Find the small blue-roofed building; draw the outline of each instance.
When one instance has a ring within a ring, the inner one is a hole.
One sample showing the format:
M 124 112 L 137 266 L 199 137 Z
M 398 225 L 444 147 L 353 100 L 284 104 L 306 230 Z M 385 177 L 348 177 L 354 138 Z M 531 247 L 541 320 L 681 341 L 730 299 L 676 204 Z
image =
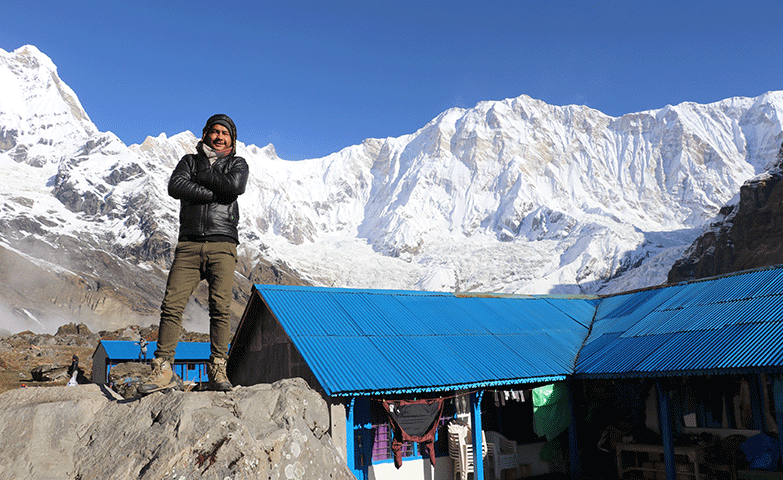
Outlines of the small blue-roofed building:
M 94 383 L 107 383 L 109 373 L 112 367 L 122 363 L 143 361 L 143 355 L 140 355 L 140 342 L 113 340 L 101 340 L 93 355 L 92 378 Z M 209 342 L 179 342 L 176 347 L 173 371 L 185 381 L 202 382 L 208 382 L 206 367 L 211 354 Z M 152 341 L 147 343 L 147 361 L 151 360 L 157 347 L 157 341 Z

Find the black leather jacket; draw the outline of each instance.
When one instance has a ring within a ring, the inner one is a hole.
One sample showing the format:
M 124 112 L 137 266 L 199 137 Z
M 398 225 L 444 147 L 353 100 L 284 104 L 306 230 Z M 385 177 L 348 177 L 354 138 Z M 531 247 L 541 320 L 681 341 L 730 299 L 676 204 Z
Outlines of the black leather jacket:
M 248 165 L 244 159 L 232 153 L 220 158 L 212 165 L 203 153 L 185 155 L 176 166 L 169 181 L 168 194 L 181 201 L 179 240 L 205 240 L 209 237 L 229 237 L 239 244 L 237 227 L 239 220 L 238 196 L 244 193 L 249 173 Z

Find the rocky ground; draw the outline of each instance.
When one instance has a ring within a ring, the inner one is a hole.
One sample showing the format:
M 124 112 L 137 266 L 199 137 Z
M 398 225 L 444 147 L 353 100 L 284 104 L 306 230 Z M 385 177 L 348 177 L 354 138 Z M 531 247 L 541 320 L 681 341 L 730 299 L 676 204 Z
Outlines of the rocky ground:
M 142 337 L 149 341 L 157 341 L 157 326 L 141 327 L 134 325 L 118 330 L 93 333 L 83 324 L 78 325 L 71 323 L 60 327 L 55 335 L 45 334 L 37 334 L 27 331 L 0 337 L 0 393 L 17 388 L 36 386 L 61 386 L 66 384 L 71 377 L 65 374 L 52 381 L 35 381 L 32 373 L 37 367 L 56 366 L 66 368 L 71 365 L 73 355 L 78 356 L 80 369 L 84 375 L 79 377 L 83 381 L 90 380 L 92 368 L 92 356 L 101 340 L 120 340 L 139 341 Z M 209 341 L 209 334 L 182 331 L 181 341 Z
M 140 398 L 124 399 L 103 385 L 89 384 L 75 387 L 19 388 L 0 393 L 0 478 L 40 480 L 105 480 L 214 479 L 251 480 L 263 478 L 350 480 L 354 478 L 342 455 L 329 436 L 329 411 L 325 401 L 299 377 L 266 384 L 237 388 L 229 392 L 159 392 Z
M 226 478 L 237 480 L 264 478 L 326 478 L 344 480 L 355 478 L 328 434 L 329 414 L 326 401 L 301 378 L 285 379 L 274 383 L 235 388 L 229 392 L 195 391 L 190 390 L 153 393 L 144 397 L 130 396 L 90 382 L 92 356 L 100 340 L 157 340 L 157 327 L 130 326 L 119 330 L 93 333 L 82 323 L 61 326 L 55 335 L 22 332 L 0 336 L 0 439 L 0 478 L 21 478 L 55 480 L 107 480 L 179 478 L 205 479 Z M 78 356 L 83 385 L 64 388 L 71 376 L 60 374 L 70 366 L 73 355 Z M 182 332 L 181 341 L 208 341 L 208 334 Z M 32 377 L 40 378 L 41 366 L 58 375 L 54 381 L 34 381 Z M 116 366 L 112 371 L 139 366 L 137 361 Z M 21 388 L 43 386 L 52 388 Z

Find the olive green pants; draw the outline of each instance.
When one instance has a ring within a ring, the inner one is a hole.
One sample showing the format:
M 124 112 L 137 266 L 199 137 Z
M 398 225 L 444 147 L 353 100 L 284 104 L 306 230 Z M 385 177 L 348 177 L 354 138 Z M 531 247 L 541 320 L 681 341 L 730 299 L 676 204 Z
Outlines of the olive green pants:
M 176 348 L 180 336 L 183 312 L 194 290 L 202 280 L 207 280 L 209 287 L 209 306 L 211 353 L 210 360 L 217 358 L 227 358 L 230 338 L 230 309 L 232 298 L 233 280 L 237 259 L 237 250 L 235 244 L 228 242 L 179 242 L 175 251 L 175 257 L 169 273 L 165 294 L 162 304 L 157 348 L 154 356 L 173 362 Z

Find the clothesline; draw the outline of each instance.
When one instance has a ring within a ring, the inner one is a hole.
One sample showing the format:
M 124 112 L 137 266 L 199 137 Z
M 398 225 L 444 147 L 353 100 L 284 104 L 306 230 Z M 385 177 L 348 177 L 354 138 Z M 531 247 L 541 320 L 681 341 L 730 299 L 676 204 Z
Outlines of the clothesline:
M 473 389 L 447 396 L 422 398 L 421 400 L 447 400 L 468 395 L 482 391 L 486 393 L 500 393 L 517 392 L 520 396 L 524 396 L 524 392 L 532 390 L 530 389 L 511 390 L 485 389 Z M 383 403 L 389 401 L 400 400 L 398 399 L 376 398 L 371 398 L 371 400 Z M 413 397 L 413 400 L 420 400 L 416 397 Z M 524 398 L 518 401 L 525 401 Z

